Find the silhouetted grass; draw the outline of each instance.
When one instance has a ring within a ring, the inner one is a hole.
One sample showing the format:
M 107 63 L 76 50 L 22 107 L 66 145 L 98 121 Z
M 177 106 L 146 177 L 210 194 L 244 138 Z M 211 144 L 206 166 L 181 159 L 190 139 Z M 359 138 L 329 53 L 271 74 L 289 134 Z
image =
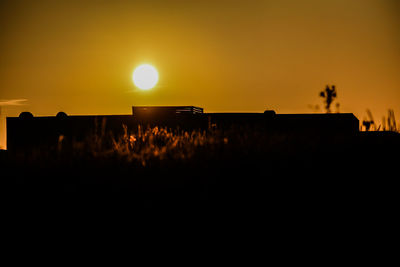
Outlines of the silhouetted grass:
M 382 131 L 395 132 L 400 133 L 400 129 L 399 125 L 396 121 L 395 115 L 393 109 L 388 109 L 388 115 L 387 117 L 383 116 L 380 124 L 379 124 L 375 121 L 374 117 L 369 109 L 367 109 L 367 111 L 368 119 L 364 118 L 362 122 L 362 125 L 361 130 L 366 131 Z

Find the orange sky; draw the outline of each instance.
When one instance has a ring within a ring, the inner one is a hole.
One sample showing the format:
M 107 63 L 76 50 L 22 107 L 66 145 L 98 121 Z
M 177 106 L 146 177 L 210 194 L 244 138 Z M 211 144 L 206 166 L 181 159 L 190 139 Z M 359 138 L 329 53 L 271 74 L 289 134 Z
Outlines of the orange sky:
M 362 120 L 368 107 L 379 121 L 390 107 L 400 116 L 400 2 L 395 0 L 269 0 L 262 1 L 206 0 L 88 1 L 69 0 L 45 1 L 0 1 L 0 100 L 27 99 L 26 106 L 3 106 L 3 113 L 13 117 L 26 109 L 36 115 L 54 115 L 61 110 L 69 114 L 130 114 L 132 105 L 196 105 L 205 108 L 206 112 L 226 111 L 247 112 L 261 112 L 268 108 L 281 113 L 296 113 L 313 112 L 307 105 L 323 104 L 317 93 L 328 84 L 336 84 L 342 112 L 353 112 Z M 160 77 L 158 87 L 146 92 L 136 90 L 131 81 L 132 70 L 141 63 L 150 63 L 158 69 Z

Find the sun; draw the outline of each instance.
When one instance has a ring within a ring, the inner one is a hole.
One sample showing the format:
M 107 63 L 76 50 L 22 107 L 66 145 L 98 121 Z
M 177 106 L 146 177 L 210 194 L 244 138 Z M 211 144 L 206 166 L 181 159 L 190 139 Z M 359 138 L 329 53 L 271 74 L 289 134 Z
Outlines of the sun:
M 149 64 L 145 64 L 138 66 L 134 71 L 132 77 L 132 79 L 134 83 L 134 85 L 140 89 L 144 90 L 148 90 L 152 88 L 157 84 L 159 77 L 158 73 L 156 69 L 156 68 Z

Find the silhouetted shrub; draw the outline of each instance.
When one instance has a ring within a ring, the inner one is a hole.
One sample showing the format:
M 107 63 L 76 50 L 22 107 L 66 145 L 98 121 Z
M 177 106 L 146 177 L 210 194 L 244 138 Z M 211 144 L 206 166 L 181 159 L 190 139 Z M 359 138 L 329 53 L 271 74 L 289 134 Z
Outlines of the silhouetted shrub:
M 324 98 L 326 112 L 329 113 L 331 112 L 330 105 L 331 107 L 332 102 L 336 99 L 337 95 L 336 89 L 334 84 L 330 89 L 329 85 L 327 85 L 325 91 L 321 91 L 320 93 L 320 97 Z M 336 105 L 337 109 L 339 108 L 338 104 L 337 106 Z
M 368 109 L 366 110 L 368 118 L 364 118 L 361 125 L 365 127 L 361 129 L 365 131 L 371 131 L 369 130 L 376 131 L 383 131 L 400 132 L 400 130 L 397 123 L 395 118 L 394 111 L 391 109 L 388 110 L 388 115 L 387 117 L 383 116 L 381 125 L 377 125 L 375 121 L 371 111 Z

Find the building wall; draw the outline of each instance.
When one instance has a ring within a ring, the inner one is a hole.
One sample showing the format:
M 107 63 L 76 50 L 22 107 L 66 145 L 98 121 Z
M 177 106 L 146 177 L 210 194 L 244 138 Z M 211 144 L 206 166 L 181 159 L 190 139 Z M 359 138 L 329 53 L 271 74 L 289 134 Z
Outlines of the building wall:
M 177 113 L 160 114 L 156 113 L 145 113 L 138 116 L 132 115 L 81 116 L 29 117 L 23 117 L 7 118 L 7 146 L 9 150 L 50 147 L 56 145 L 61 134 L 69 140 L 83 141 L 96 134 L 101 135 L 111 133 L 114 137 L 118 137 L 124 133 L 123 124 L 132 130 L 136 130 L 138 125 L 147 126 L 162 126 L 187 130 L 196 129 L 207 129 L 211 125 L 221 129 L 234 127 L 244 130 L 263 130 L 294 134 L 337 135 L 351 135 L 358 133 L 359 121 L 353 114 L 276 114 L 272 112 L 264 113 L 205 113 L 201 114 Z
M 56 145 L 61 134 L 69 140 L 83 141 L 87 138 L 96 134 L 108 133 L 112 132 L 117 135 L 122 134 L 124 130 L 123 125 L 133 127 L 134 122 L 132 115 L 113 115 L 109 116 L 78 116 L 56 117 L 43 117 L 23 118 L 17 117 L 7 118 L 7 144 L 8 150 L 16 150 L 30 148 L 50 148 Z

